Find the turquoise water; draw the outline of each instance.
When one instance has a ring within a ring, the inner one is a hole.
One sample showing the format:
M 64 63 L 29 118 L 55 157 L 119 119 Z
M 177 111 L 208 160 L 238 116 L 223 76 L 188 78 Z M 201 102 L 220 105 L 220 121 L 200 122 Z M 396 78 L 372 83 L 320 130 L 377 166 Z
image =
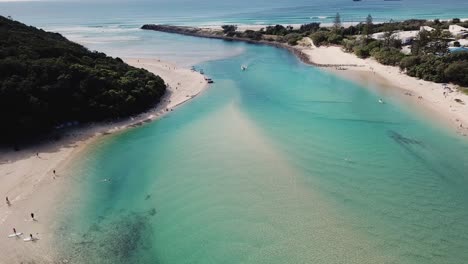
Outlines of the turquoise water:
M 336 0 L 327 2 L 309 1 L 177 1 L 61 2 L 0 3 L 0 13 L 46 29 L 60 32 L 90 48 L 121 57 L 151 57 L 174 61 L 183 66 L 197 65 L 217 82 L 203 94 L 159 121 L 102 139 L 87 150 L 72 168 L 75 191 L 68 193 L 58 233 L 62 255 L 74 263 L 464 263 L 468 257 L 468 156 L 468 142 L 438 127 L 383 95 L 301 63 L 286 51 L 270 47 L 195 38 L 137 30 L 143 23 L 216 24 L 231 22 L 243 24 L 300 23 L 311 21 L 327 22 L 338 10 L 346 21 L 356 21 L 370 13 L 379 19 L 464 17 L 468 12 L 467 1 L 453 0 L 440 2 L 415 0 L 397 2 Z M 249 71 L 240 72 L 241 64 L 249 64 Z M 383 105 L 376 102 L 382 97 L 388 102 Z
M 70 196 L 73 201 L 62 228 L 63 249 L 67 257 L 79 263 L 380 263 L 463 263 L 468 257 L 468 198 L 467 193 L 468 143 L 407 112 L 391 102 L 383 105 L 377 102 L 380 95 L 334 76 L 303 64 L 286 51 L 276 48 L 218 41 L 231 48 L 245 50 L 241 55 L 200 64 L 217 82 L 200 97 L 157 122 L 110 137 L 92 147 L 76 167 L 78 194 Z M 249 62 L 249 70 L 241 73 L 239 65 Z M 110 178 L 111 182 L 101 182 L 105 178 Z M 182 41 L 192 38 L 179 37 Z

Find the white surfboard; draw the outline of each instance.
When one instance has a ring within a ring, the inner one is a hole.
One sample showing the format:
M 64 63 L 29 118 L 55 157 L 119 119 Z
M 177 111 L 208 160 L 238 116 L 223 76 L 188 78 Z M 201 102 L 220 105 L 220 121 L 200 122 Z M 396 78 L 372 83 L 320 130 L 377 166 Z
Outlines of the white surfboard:
M 29 242 L 39 240 L 39 238 L 33 237 L 34 238 L 29 237 L 22 240 L 25 242 Z
M 9 238 L 18 237 L 22 235 L 23 233 L 20 232 L 15 234 L 11 234 L 7 237 Z

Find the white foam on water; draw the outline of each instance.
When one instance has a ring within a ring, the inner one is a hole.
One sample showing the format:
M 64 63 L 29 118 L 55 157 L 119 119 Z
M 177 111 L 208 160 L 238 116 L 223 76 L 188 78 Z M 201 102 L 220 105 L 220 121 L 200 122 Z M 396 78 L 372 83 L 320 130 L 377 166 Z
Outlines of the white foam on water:
M 101 27 L 85 26 L 66 26 L 64 27 L 48 27 L 44 28 L 44 30 L 53 32 L 74 33 L 116 33 L 135 32 L 141 30 L 138 28 L 125 28 L 117 26 L 105 26 Z
M 77 42 L 84 45 L 89 44 L 104 44 L 109 43 L 122 42 L 137 41 L 141 39 L 140 37 L 134 36 L 119 36 L 95 37 L 83 35 L 72 35 L 64 34 L 68 39 L 72 41 Z

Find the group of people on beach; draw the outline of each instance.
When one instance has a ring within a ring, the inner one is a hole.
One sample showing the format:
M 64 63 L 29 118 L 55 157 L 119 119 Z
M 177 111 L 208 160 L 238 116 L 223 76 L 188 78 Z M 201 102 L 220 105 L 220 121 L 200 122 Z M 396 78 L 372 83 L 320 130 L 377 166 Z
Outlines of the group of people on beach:
M 17 231 L 15 227 L 13 227 L 13 234 L 12 234 L 7 237 L 12 238 L 18 238 L 24 234 L 22 233 Z M 32 233 L 30 233 L 28 238 L 22 239 L 26 242 L 31 241 L 36 241 L 39 239 L 36 237 L 34 237 Z M 6 196 L 5 199 L 5 201 L 8 207 L 10 207 L 12 206 L 12 202 L 10 200 L 8 196 Z M 32 212 L 30 213 L 31 221 L 37 222 L 36 221 L 35 214 Z M 55 169 L 52 171 L 54 180 L 57 175 L 56 171 Z M 36 153 L 36 157 L 40 159 L 39 153 Z
M 22 233 L 18 233 L 14 227 L 13 230 L 15 238 L 16 237 L 20 237 L 18 236 L 22 235 Z M 36 237 L 35 239 L 31 233 L 29 236 L 28 242 L 29 241 L 35 241 L 36 239 Z
M 17 232 L 16 228 L 13 227 L 13 234 L 9 236 L 10 238 L 15 237 L 19 237 L 24 233 L 18 232 Z M 39 239 L 34 237 L 33 236 L 30 232 L 29 238 L 23 240 L 26 242 L 29 241 L 35 241 Z M 12 205 L 7 195 L 6 199 L 6 203 L 8 207 L 12 206 Z M 30 213 L 31 219 L 33 221 L 37 221 L 34 213 Z

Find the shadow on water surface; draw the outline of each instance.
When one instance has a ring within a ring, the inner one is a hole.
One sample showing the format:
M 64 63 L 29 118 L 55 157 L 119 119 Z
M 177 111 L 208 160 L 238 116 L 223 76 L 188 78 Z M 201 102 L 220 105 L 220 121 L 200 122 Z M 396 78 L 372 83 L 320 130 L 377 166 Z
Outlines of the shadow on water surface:
M 456 169 L 445 162 L 443 162 L 443 159 L 436 157 L 437 153 L 427 148 L 422 141 L 406 137 L 401 134 L 397 132 L 392 130 L 387 131 L 389 137 L 393 139 L 397 143 L 409 154 L 422 164 L 426 168 L 445 182 L 449 182 L 450 180 L 446 172 L 444 171 L 452 171 Z M 416 150 L 415 146 L 418 146 L 424 152 Z
M 424 146 L 422 142 L 418 140 L 406 137 L 399 133 L 393 130 L 388 130 L 387 132 L 390 138 L 391 138 L 396 142 L 401 145 L 401 144 L 414 145 Z

